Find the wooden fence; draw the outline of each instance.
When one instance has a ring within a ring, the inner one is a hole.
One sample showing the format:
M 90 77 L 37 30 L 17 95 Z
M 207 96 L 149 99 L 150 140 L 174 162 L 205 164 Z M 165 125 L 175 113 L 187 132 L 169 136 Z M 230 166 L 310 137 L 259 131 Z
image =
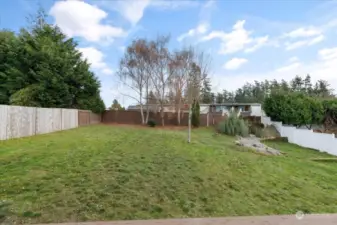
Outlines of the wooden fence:
M 123 111 L 107 110 L 109 111 L 105 111 L 102 115 L 102 122 L 105 123 L 109 123 L 130 124 L 138 125 L 142 124 L 140 112 L 136 111 Z M 178 125 L 177 118 L 177 114 L 173 113 L 164 113 L 164 124 L 167 126 L 176 126 Z M 212 117 L 207 114 L 201 114 L 200 117 L 200 126 L 207 126 L 208 122 L 211 126 L 212 121 L 211 119 Z M 161 123 L 161 118 L 160 113 L 153 113 L 151 111 L 148 118 L 154 120 L 159 126 Z M 180 124 L 180 126 L 188 126 L 188 113 L 183 113 L 181 117 Z M 144 117 L 146 117 L 146 113 L 144 113 Z
M 142 123 L 141 119 L 141 115 L 139 111 L 124 111 L 106 110 L 102 115 L 102 123 L 109 123 L 128 124 L 141 125 Z M 222 116 L 222 113 L 210 113 L 206 114 L 200 114 L 200 126 L 204 127 L 205 126 L 213 126 L 218 124 L 222 121 L 227 118 L 227 115 Z M 164 121 L 165 125 L 170 126 L 178 126 L 177 118 L 177 114 L 165 112 L 164 115 Z M 150 112 L 149 118 L 155 121 L 159 125 L 161 124 L 161 120 L 160 113 L 154 113 Z M 243 119 L 255 123 L 261 123 L 261 117 L 253 116 L 247 116 Z M 188 126 L 188 113 L 183 113 L 181 119 L 180 126 Z M 144 113 L 144 117 L 146 117 L 146 113 Z
M 100 123 L 101 119 L 100 115 L 93 114 L 91 111 L 85 111 L 74 109 L 48 108 L 25 107 L 19 106 L 0 105 L 0 140 L 6 140 L 8 139 L 24 137 L 70 129 L 91 124 Z
M 78 122 L 79 126 L 83 126 L 95 124 L 101 123 L 101 114 L 97 114 L 93 113 L 89 110 L 78 110 Z

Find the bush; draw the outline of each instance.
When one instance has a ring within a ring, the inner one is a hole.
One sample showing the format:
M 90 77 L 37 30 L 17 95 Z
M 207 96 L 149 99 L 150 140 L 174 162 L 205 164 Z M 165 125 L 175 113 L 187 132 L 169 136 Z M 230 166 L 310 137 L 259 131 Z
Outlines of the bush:
M 245 121 L 237 116 L 236 113 L 231 113 L 228 118 L 222 121 L 218 126 L 218 130 L 220 133 L 233 136 L 238 135 L 245 137 L 249 135 L 249 128 Z
M 193 102 L 192 109 L 192 115 L 191 122 L 193 127 L 199 127 L 200 123 L 200 106 L 198 101 L 194 100 Z
M 155 127 L 156 126 L 156 122 L 152 119 L 149 119 L 147 123 L 148 126 L 151 127 Z
M 288 94 L 280 93 L 273 93 L 265 99 L 263 106 L 265 113 L 274 121 L 279 121 L 283 123 L 296 126 L 300 126 L 305 125 L 309 128 L 314 124 L 320 124 L 323 118 L 324 112 L 323 106 L 321 102 L 313 97 L 308 96 L 302 93 L 286 93 Z

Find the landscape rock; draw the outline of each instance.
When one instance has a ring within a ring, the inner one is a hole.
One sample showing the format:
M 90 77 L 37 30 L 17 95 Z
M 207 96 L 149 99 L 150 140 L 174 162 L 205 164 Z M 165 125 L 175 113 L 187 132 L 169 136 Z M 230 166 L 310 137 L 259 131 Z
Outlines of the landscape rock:
M 238 140 L 235 141 L 236 145 L 241 146 L 247 147 L 252 149 L 259 153 L 270 155 L 280 155 L 282 154 L 280 151 L 267 146 L 260 142 L 260 139 L 256 137 L 253 135 L 249 136 L 251 137 L 237 137 Z

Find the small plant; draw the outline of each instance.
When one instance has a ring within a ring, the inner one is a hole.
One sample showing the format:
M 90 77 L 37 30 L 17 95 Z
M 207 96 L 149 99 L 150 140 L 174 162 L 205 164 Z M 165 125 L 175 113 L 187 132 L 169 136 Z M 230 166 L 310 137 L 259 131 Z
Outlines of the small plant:
M 236 113 L 232 112 L 227 119 L 223 120 L 218 126 L 218 130 L 220 133 L 233 136 L 238 135 L 245 137 L 249 135 L 249 128 L 245 121 L 237 116 Z
M 151 127 L 155 127 L 156 126 L 156 122 L 152 119 L 149 119 L 147 123 L 148 126 Z

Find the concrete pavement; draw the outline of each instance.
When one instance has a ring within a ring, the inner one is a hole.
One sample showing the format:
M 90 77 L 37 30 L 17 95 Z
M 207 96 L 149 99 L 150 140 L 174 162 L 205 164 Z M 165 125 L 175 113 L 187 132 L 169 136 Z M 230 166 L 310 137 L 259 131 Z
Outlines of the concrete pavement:
M 312 214 L 310 215 L 300 215 L 296 217 L 296 215 L 265 216 L 234 217 L 214 218 L 198 218 L 176 219 L 145 220 L 121 221 L 112 221 L 90 222 L 73 223 L 51 224 L 47 225 L 337 225 L 337 214 Z

